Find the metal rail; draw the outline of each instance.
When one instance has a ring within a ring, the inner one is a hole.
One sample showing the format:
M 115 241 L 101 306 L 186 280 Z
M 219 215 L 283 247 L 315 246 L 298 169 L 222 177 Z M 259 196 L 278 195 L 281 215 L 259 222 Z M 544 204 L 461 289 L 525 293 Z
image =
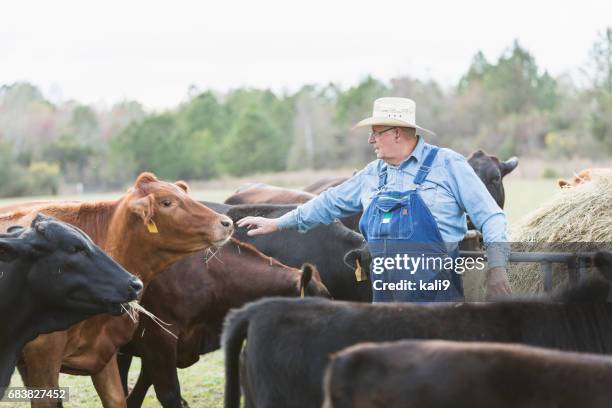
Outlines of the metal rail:
M 576 284 L 581 280 L 585 278 L 587 267 L 590 267 L 590 261 L 595 252 L 568 253 L 556 252 L 510 252 L 508 262 L 515 262 L 540 263 L 544 287 L 544 291 L 549 292 L 552 288 L 552 263 L 562 263 L 567 265 L 568 269 L 569 280 L 572 285 Z M 460 255 L 464 257 L 481 257 L 486 260 L 486 253 L 482 251 L 460 251 Z

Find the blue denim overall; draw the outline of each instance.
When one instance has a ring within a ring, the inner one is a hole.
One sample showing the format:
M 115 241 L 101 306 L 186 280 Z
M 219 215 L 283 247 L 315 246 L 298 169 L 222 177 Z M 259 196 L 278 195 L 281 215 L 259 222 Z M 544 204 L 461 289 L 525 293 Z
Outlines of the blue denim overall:
M 438 148 L 433 148 L 423 162 L 414 179 L 415 189 L 407 191 L 382 191 L 387 179 L 386 168 L 379 176 L 378 191 L 364 212 L 359 225 L 362 233 L 368 244 L 372 259 L 372 264 L 370 269 L 373 288 L 373 302 L 432 302 L 459 301 L 463 299 L 463 291 L 461 279 L 449 266 L 449 262 L 453 262 L 458 253 L 449 255 L 435 219 L 419 194 L 419 190 L 429 173 L 432 164 L 438 152 Z M 396 284 L 393 290 L 375 290 L 384 283 Z M 380 263 L 375 273 L 377 258 L 382 258 L 388 262 L 382 273 Z M 406 258 L 422 258 L 418 268 Z M 393 262 L 387 260 L 392 257 Z

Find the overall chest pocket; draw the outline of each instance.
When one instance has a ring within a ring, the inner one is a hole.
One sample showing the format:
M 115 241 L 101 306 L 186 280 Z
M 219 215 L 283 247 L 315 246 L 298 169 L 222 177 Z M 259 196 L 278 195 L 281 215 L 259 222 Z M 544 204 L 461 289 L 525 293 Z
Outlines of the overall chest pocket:
M 369 230 L 369 238 L 374 239 L 409 239 L 413 233 L 413 226 L 410 209 L 411 205 L 411 195 L 408 194 L 400 198 L 381 198 L 375 204 L 370 219 L 368 220 Z

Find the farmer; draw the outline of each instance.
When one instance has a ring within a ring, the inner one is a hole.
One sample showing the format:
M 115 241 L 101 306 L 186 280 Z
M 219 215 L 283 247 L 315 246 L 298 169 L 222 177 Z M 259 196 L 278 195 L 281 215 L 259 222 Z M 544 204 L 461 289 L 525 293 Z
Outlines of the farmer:
M 487 256 L 486 286 L 487 298 L 508 296 L 511 292 L 506 272 L 507 252 L 506 217 L 463 156 L 451 150 L 426 143 L 422 136 L 417 135 L 417 129 L 433 133 L 415 124 L 416 102 L 406 98 L 385 97 L 374 101 L 372 117 L 360 121 L 354 128 L 371 127 L 368 141 L 378 158 L 345 182 L 278 218 L 246 217 L 238 221 L 237 226 L 250 228 L 249 235 L 267 234 L 283 229 L 297 228 L 302 231 L 363 211 L 359 226 L 367 242 L 372 258 L 371 273 L 374 303 L 391 301 L 418 302 L 456 301 L 464 298 L 459 266 L 467 260 L 458 257 L 458 245 L 467 231 L 466 212 L 483 235 Z

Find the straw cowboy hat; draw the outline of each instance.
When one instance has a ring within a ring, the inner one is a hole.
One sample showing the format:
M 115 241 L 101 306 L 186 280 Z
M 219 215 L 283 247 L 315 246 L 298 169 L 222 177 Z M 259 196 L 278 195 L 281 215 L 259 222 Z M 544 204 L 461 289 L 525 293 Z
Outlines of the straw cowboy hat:
M 355 125 L 353 129 L 364 127 L 379 126 L 388 126 L 407 127 L 422 130 L 435 135 L 433 131 L 421 127 L 416 124 L 416 105 L 414 101 L 408 98 L 392 97 L 385 97 L 374 100 L 372 116 L 362 120 Z

